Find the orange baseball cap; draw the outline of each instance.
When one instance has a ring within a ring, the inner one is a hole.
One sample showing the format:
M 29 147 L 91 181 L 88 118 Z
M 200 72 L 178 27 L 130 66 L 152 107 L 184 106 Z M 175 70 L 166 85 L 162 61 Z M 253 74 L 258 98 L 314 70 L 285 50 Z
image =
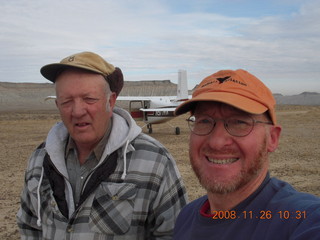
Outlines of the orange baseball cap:
M 225 103 L 246 112 L 253 114 L 261 114 L 267 111 L 269 114 L 273 123 L 276 124 L 275 106 L 276 102 L 270 89 L 263 84 L 258 78 L 246 71 L 241 69 L 236 70 L 221 70 L 207 77 L 198 85 L 193 94 L 191 99 L 186 101 L 177 107 L 174 114 L 179 115 L 185 113 L 193 109 L 196 103 L 202 101 L 215 101 Z

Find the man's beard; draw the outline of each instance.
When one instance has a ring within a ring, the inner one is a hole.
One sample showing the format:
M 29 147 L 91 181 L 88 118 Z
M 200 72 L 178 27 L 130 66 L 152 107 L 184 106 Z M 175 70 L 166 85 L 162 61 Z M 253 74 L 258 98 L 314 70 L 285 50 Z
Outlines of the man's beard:
M 214 178 L 214 177 L 203 174 L 207 170 L 200 167 L 201 163 L 196 163 L 192 160 L 192 156 L 190 155 L 191 164 L 194 171 L 199 180 L 200 183 L 208 192 L 218 194 L 225 194 L 233 192 L 243 187 L 258 175 L 261 171 L 267 159 L 266 142 L 266 138 L 264 138 L 257 155 L 257 157 L 246 169 L 242 169 L 237 175 L 232 177 L 233 178 L 226 182 L 222 182 Z

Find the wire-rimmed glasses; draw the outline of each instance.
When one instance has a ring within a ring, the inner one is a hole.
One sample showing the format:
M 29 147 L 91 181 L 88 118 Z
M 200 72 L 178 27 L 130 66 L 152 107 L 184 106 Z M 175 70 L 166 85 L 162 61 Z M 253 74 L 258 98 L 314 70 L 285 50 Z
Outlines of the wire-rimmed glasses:
M 249 115 L 244 115 L 236 116 L 224 119 L 219 119 L 213 118 L 207 115 L 191 115 L 187 120 L 190 129 L 194 134 L 202 136 L 208 135 L 212 132 L 218 121 L 222 121 L 225 128 L 228 133 L 233 136 L 239 137 L 243 137 L 248 135 L 253 129 L 255 124 L 258 123 L 268 124 L 272 124 L 272 122 L 259 121 L 254 119 Z

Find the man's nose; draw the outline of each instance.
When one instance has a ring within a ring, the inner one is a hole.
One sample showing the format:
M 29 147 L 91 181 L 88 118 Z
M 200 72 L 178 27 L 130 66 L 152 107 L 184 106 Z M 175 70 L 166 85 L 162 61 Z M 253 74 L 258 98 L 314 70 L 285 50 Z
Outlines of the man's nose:
M 208 139 L 210 147 L 217 150 L 222 149 L 226 146 L 231 144 L 233 140 L 232 136 L 230 135 L 226 129 L 223 121 L 217 121 L 212 131 L 208 136 Z
M 75 100 L 72 109 L 72 115 L 75 117 L 79 117 L 85 114 L 86 112 L 86 107 L 84 102 L 80 100 Z

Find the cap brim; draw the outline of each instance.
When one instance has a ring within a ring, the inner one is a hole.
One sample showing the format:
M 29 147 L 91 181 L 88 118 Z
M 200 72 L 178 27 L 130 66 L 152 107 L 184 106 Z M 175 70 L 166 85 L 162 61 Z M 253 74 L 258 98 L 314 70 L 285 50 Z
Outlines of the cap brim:
M 260 103 L 255 100 L 237 94 L 226 92 L 211 92 L 207 93 L 203 93 L 183 103 L 177 107 L 175 111 L 175 115 L 180 115 L 190 111 L 194 108 L 196 103 L 198 102 L 211 101 L 221 102 L 232 106 L 246 112 L 254 114 L 261 114 L 267 111 L 268 109 L 266 106 Z
M 69 64 L 53 63 L 54 64 L 49 64 L 44 66 L 40 69 L 40 73 L 47 79 L 53 82 L 55 82 L 56 78 L 60 72 L 61 73 L 64 70 L 69 68 L 82 69 L 103 75 L 102 73 L 91 68 L 83 66 L 74 66 Z

